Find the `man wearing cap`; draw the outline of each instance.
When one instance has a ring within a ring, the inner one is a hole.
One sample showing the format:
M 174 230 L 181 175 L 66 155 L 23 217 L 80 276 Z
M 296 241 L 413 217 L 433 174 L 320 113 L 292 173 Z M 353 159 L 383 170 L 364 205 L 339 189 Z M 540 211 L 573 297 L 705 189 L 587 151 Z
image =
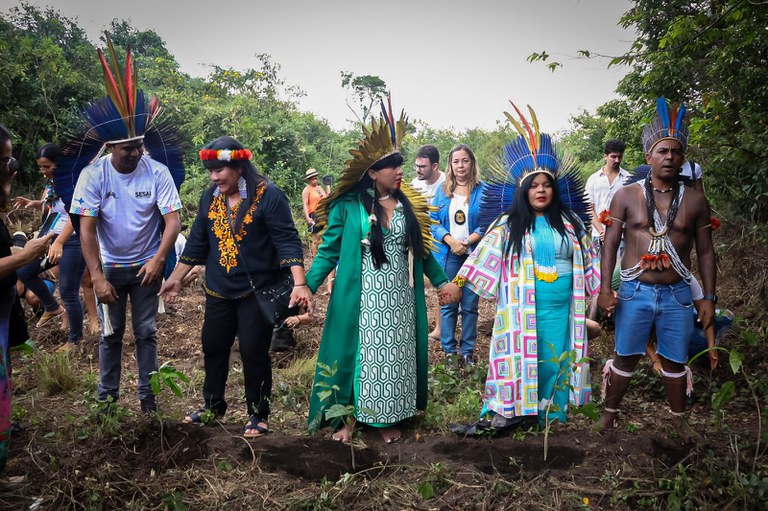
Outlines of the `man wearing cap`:
M 664 97 L 657 101 L 658 117 L 643 128 L 643 141 L 647 162 L 652 166 L 647 178 L 618 190 L 611 203 L 610 217 L 603 219 L 606 226 L 601 267 L 602 282 L 597 304 L 610 315 L 615 313 L 616 337 L 614 358 L 606 363 L 604 370 L 603 393 L 605 408 L 600 420 L 601 430 L 614 427 L 621 400 L 628 387 L 634 370 L 641 356 L 645 355 L 646 342 L 653 327 L 659 340 L 656 350 L 662 365 L 661 377 L 664 384 L 671 413 L 670 423 L 685 442 L 697 440 L 698 436 L 684 419 L 686 408 L 686 395 L 692 391 L 691 370 L 686 365 L 688 358 L 688 344 L 693 328 L 693 298 L 691 290 L 691 249 L 695 242 L 704 295 L 699 314 L 704 328 L 708 328 L 714 317 L 716 272 L 710 221 L 710 208 L 702 192 L 679 184 L 679 176 L 688 142 L 688 129 L 683 123 L 685 106 L 669 108 Z M 621 265 L 621 284 L 616 298 L 611 289 L 611 278 L 623 232 L 625 250 Z

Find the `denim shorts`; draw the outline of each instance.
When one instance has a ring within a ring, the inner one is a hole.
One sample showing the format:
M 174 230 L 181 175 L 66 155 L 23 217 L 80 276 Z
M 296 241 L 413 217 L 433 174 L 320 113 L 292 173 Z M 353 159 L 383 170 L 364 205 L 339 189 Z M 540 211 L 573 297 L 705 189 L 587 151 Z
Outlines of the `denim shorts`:
M 616 353 L 621 356 L 641 355 L 646 353 L 646 344 L 651 331 L 654 326 L 658 342 L 656 351 L 661 356 L 671 361 L 684 364 L 688 361 L 688 346 L 694 327 L 693 316 L 694 312 L 693 301 L 690 285 L 683 281 L 672 284 L 649 284 L 635 280 L 621 283 L 618 292 L 618 303 L 615 316 L 616 334 Z

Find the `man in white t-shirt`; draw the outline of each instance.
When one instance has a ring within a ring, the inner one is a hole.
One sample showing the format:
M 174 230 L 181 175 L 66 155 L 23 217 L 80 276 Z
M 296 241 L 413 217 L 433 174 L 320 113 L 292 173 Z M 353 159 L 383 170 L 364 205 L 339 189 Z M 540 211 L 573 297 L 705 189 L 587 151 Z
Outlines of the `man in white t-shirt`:
M 436 146 L 427 144 L 429 145 L 422 145 L 417 151 L 414 164 L 414 168 L 418 176 L 412 180 L 411 184 L 413 188 L 419 191 L 426 196 L 429 203 L 432 204 L 437 190 L 445 182 L 445 173 L 439 170 L 440 159 L 439 152 Z M 436 328 L 429 333 L 428 337 L 435 342 L 440 342 L 440 307 L 438 306 L 436 313 Z
M 626 146 L 624 142 L 613 139 L 607 141 L 604 148 L 605 165 L 589 177 L 586 183 L 585 190 L 587 195 L 591 218 L 592 234 L 593 240 L 603 241 L 605 230 L 605 226 L 599 220 L 600 213 L 610 209 L 610 203 L 616 191 L 622 187 L 624 181 L 631 174 L 620 166 Z
M 122 344 L 125 327 L 127 300 L 130 295 L 138 372 L 138 388 L 142 411 L 149 413 L 156 411 L 155 397 L 150 386 L 150 373 L 157 370 L 157 341 L 155 321 L 158 308 L 158 296 L 168 252 L 172 250 L 180 230 L 179 211 L 181 207 L 179 195 L 167 166 L 143 155 L 143 137 L 128 140 L 106 144 L 111 153 L 82 170 L 74 191 L 70 213 L 80 216 L 80 232 L 83 254 L 90 272 L 98 301 L 105 306 L 104 330 L 99 345 L 100 382 L 98 388 L 98 399 L 107 402 L 117 400 L 119 396 Z
M 412 180 L 411 186 L 426 196 L 431 204 L 433 201 L 437 188 L 443 184 L 445 180 L 445 174 L 439 170 L 439 150 L 433 145 L 422 145 L 417 151 L 415 159 L 414 168 L 418 176 Z

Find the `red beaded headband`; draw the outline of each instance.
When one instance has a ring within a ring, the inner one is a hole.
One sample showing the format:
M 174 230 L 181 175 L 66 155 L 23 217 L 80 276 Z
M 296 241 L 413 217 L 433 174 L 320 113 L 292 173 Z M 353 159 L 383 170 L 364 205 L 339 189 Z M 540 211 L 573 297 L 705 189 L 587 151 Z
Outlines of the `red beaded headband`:
M 200 159 L 204 161 L 209 160 L 231 161 L 236 160 L 250 160 L 252 157 L 252 153 L 249 149 L 235 150 L 230 150 L 222 149 L 218 150 L 208 149 L 199 150 Z

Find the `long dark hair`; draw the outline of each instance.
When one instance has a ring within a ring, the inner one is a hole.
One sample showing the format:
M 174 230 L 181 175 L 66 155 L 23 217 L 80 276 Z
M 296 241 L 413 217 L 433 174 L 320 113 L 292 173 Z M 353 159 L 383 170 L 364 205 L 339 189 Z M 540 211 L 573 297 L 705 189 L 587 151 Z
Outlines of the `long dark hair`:
M 204 160 L 203 163 L 207 170 L 212 170 L 219 169 L 225 166 L 234 169 L 239 169 L 241 172 L 241 176 L 245 179 L 247 194 L 244 206 L 240 207 L 235 218 L 233 227 L 236 233 L 242 224 L 245 215 L 254 198 L 256 189 L 259 184 L 267 180 L 267 178 L 258 172 L 250 160 L 234 160 L 230 161 L 214 160 Z M 245 147 L 232 137 L 228 136 L 224 136 L 218 138 L 206 145 L 203 149 L 218 150 L 241 150 Z M 212 194 L 216 185 L 212 184 L 206 192 Z
M 509 234 L 504 252 L 505 259 L 509 257 L 513 251 L 519 258 L 522 252 L 524 235 L 526 231 L 534 232 L 535 228 L 536 215 L 528 199 L 528 193 L 531 187 L 535 174 L 529 174 L 517 189 L 511 205 L 503 215 L 508 215 L 507 222 Z M 561 200 L 557 184 L 552 176 L 547 173 L 541 173 L 547 177 L 552 188 L 552 201 L 545 212 L 551 226 L 562 236 L 566 237 L 565 226 L 563 220 L 563 215 L 577 230 L 577 238 L 579 234 L 579 230 L 583 229 L 581 221 Z
M 419 223 L 412 206 L 405 194 L 399 189 L 390 194 L 403 205 L 403 211 L 406 221 L 406 236 L 409 248 L 419 257 L 423 257 L 424 249 L 424 242 Z M 384 218 L 385 211 L 378 201 L 378 193 L 370 176 L 366 172 L 353 191 L 358 197 L 367 211 L 373 211 L 378 219 Z M 371 250 L 375 269 L 379 269 L 384 263 L 388 262 L 384 250 L 383 242 L 384 236 L 381 220 L 371 224 Z M 404 159 L 401 154 L 396 153 L 376 162 L 370 169 L 376 171 L 391 167 L 396 168 L 402 165 Z M 372 188 L 374 192 L 373 196 L 368 192 Z
M 58 164 L 58 161 L 62 155 L 62 150 L 60 146 L 56 144 L 52 143 L 47 143 L 37 149 L 35 153 L 35 159 L 44 158 L 48 159 L 54 164 Z

